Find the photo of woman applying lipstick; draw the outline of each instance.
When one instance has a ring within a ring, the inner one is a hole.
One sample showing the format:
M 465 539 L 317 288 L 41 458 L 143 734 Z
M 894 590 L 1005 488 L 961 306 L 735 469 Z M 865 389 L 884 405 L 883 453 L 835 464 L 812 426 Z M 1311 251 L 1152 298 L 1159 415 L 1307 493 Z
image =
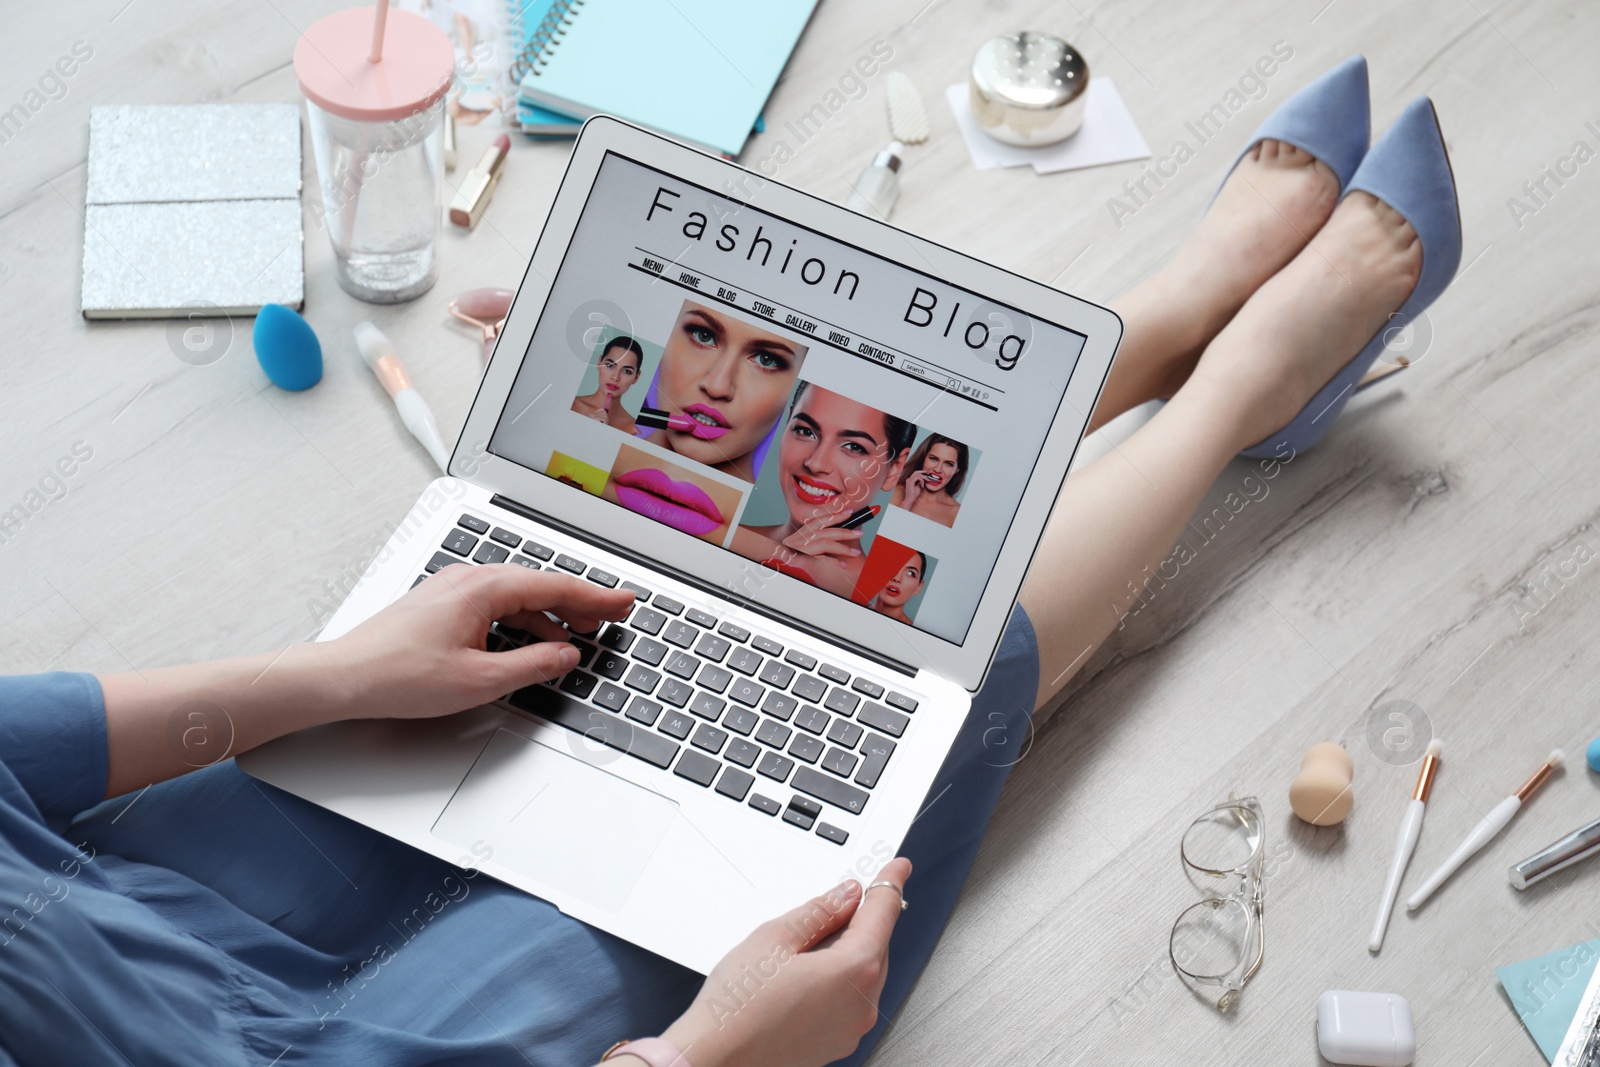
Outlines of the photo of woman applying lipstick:
M 897 482 L 916 433 L 916 425 L 824 388 L 800 382 L 778 444 L 776 484 L 787 520 L 770 526 L 739 526 L 729 547 L 736 552 L 788 575 L 851 598 L 866 561 L 862 550 L 863 526 L 877 516 L 867 511 L 873 498 Z
M 663 460 L 638 448 L 622 445 L 602 493 L 602 498 L 672 528 L 718 545 L 726 538 L 731 520 L 737 513 L 743 492 L 705 475 Z
M 908 558 L 871 601 L 868 606 L 881 613 L 908 625 L 915 624 L 909 603 L 918 596 L 926 585 L 928 572 L 930 568 L 928 557 L 920 551 L 912 550 Z
M 972 465 L 972 457 L 967 445 L 936 433 L 930 433 L 915 447 L 891 496 L 890 504 L 948 527 L 953 526 L 961 507 L 958 495 L 963 489 Z
M 808 348 L 728 313 L 686 300 L 668 337 L 640 422 L 653 429 L 646 440 L 743 481 L 754 483 Z
M 572 411 L 632 435 L 639 431 L 633 414 L 623 406 L 623 398 L 644 374 L 645 352 L 639 341 L 625 334 L 618 334 L 606 340 L 571 406 Z M 581 391 L 592 385 L 586 393 Z

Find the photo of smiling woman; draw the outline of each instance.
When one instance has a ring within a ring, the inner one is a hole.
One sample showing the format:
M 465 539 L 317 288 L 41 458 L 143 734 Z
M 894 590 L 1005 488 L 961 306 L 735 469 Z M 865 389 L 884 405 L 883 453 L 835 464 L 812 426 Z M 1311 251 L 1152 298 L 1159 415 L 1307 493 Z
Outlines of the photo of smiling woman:
M 592 391 L 574 398 L 570 410 L 632 435 L 639 431 L 634 416 L 623 407 L 622 399 L 642 376 L 645 354 L 639 342 L 630 336 L 619 334 L 605 341 L 595 363 L 595 385 Z M 584 384 L 592 380 L 586 373 Z
M 770 526 L 739 526 L 730 546 L 734 551 L 798 579 L 850 598 L 865 563 L 862 526 L 875 517 L 873 498 L 896 483 L 917 431 L 913 423 L 804 381 L 797 389 L 778 443 L 776 484 L 787 520 Z
M 929 433 L 913 450 L 892 493 L 891 505 L 949 527 L 954 525 L 961 506 L 958 496 L 965 485 L 972 463 L 972 455 L 967 445 L 936 433 Z
M 640 423 L 653 429 L 646 439 L 679 455 L 754 484 L 808 348 L 725 311 L 685 301 L 665 345 Z
M 743 492 L 699 472 L 664 460 L 639 448 L 622 445 L 601 494 L 602 498 L 672 528 L 718 545 L 726 538 L 732 518 L 737 514 Z

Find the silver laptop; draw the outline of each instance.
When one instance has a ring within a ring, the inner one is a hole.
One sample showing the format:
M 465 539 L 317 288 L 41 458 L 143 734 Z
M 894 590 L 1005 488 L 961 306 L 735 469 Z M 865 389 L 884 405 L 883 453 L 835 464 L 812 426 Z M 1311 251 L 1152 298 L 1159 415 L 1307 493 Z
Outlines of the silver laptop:
M 1120 338 L 1121 322 L 1108 311 L 616 120 L 586 122 L 450 462 L 450 474 L 429 487 L 321 635 L 339 636 L 424 581 L 450 581 L 455 568 L 509 563 L 633 590 L 636 602 L 625 620 L 573 638 L 583 659 L 567 676 L 444 720 L 340 723 L 284 738 L 239 759 L 247 773 L 462 867 L 472 867 L 551 902 L 566 913 L 703 973 L 759 923 L 850 877 L 868 878 L 901 847 L 981 685 Z M 515 648 L 529 635 L 496 624 L 490 650 Z

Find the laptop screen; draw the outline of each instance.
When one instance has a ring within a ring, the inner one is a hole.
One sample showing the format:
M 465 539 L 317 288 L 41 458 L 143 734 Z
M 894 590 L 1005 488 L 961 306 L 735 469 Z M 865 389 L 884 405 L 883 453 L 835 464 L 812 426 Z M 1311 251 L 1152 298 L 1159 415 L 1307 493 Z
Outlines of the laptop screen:
M 488 446 L 492 453 L 659 523 L 662 537 L 700 539 L 746 559 L 764 581 L 808 583 L 838 596 L 841 610 L 879 613 L 954 643 L 963 643 L 1086 337 L 916 270 L 919 254 L 908 240 L 904 265 L 741 202 L 738 187 L 713 191 L 609 151 L 600 168 Z

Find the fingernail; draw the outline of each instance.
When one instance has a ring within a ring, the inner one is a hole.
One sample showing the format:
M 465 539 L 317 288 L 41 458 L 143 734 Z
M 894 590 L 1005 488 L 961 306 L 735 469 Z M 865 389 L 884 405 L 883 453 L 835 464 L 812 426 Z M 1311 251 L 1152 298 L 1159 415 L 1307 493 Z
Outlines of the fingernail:
M 848 899 L 857 895 L 861 892 L 862 887 L 858 881 L 852 879 L 843 882 L 833 890 L 834 894 L 844 897 Z
M 580 657 L 579 650 L 573 646 L 569 645 L 560 651 L 560 662 L 563 670 L 570 670 L 576 666 Z

